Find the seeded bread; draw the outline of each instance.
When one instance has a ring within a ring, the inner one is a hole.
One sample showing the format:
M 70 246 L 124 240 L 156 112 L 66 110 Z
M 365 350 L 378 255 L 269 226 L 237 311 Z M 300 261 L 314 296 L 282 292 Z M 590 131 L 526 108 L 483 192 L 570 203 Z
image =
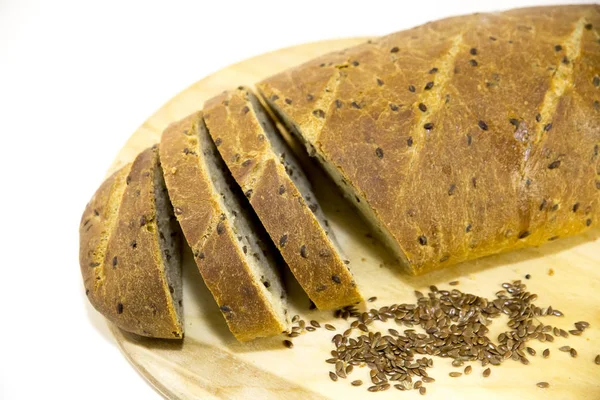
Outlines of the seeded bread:
M 245 88 L 241 87 L 236 90 L 224 93 L 208 101 L 205 105 L 204 113 L 207 127 L 223 159 L 296 278 L 315 305 L 321 309 L 331 309 L 357 303 L 362 299 L 353 277 L 344 261 L 342 253 L 313 193 L 309 183 L 292 153 L 278 133 L 257 98 Z
M 324 56 L 264 80 L 257 86 L 270 106 L 319 161 L 366 217 L 380 232 L 386 243 L 415 274 L 495 253 L 536 245 L 581 232 L 598 224 L 600 217 L 600 5 L 523 8 L 502 13 L 471 15 L 440 20 Z
M 116 172 L 101 185 L 84 211 L 80 226 L 80 265 L 87 296 L 93 306 L 109 320 L 124 330 L 145 336 L 180 340 L 183 336 L 182 291 L 180 265 L 180 234 L 168 199 L 156 147 L 141 152 L 132 164 L 128 164 Z
M 199 270 L 220 308 L 232 333 L 240 341 L 280 334 L 289 328 L 285 290 L 279 276 L 278 266 L 269 254 L 269 249 L 259 236 L 260 228 L 255 226 L 245 209 L 240 190 L 232 180 L 206 130 L 201 113 L 196 113 L 170 126 L 162 134 L 160 151 L 166 182 L 176 215 L 186 239 L 192 250 Z

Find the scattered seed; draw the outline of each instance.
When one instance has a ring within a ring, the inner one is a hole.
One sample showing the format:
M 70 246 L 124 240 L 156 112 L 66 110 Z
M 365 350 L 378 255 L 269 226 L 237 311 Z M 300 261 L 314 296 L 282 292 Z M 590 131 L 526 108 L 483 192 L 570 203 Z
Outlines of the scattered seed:
M 578 330 L 569 330 L 568 332 L 572 335 L 576 336 L 580 336 L 582 333 L 582 331 Z
M 595 364 L 600 365 L 600 354 L 596 356 L 594 362 L 595 360 Z
M 537 387 L 542 388 L 547 388 L 549 387 L 549 383 L 547 382 L 538 382 L 536 385 Z
M 545 349 L 542 354 L 543 358 L 548 358 L 550 354 L 550 350 L 549 349 Z
M 450 287 L 451 286 L 455 286 L 459 284 L 459 281 L 456 280 L 454 281 L 449 282 Z
M 294 347 L 293 342 L 292 342 L 289 340 L 284 340 L 283 343 L 285 347 L 290 348 L 290 349 Z
M 559 351 L 566 352 L 570 352 L 571 348 L 570 346 L 561 346 L 559 349 Z
M 440 290 L 434 285 L 429 286 L 429 292 L 415 291 L 416 304 L 396 304 L 360 311 L 354 306 L 345 307 L 335 312 L 337 318 L 349 319 L 350 327 L 342 334 L 334 335 L 332 341 L 335 346 L 328 363 L 335 364 L 335 375 L 339 378 L 346 378 L 356 366 L 367 366 L 373 383 L 368 391 L 381 391 L 389 389 L 392 382 L 397 390 L 422 389 L 424 383 L 434 382 L 427 374 L 427 369 L 433 366 L 432 356 L 452 358 L 452 365 L 458 368 L 466 362 L 480 361 L 484 368 L 483 377 L 490 377 L 491 370 L 487 365 L 499 365 L 510 359 L 529 365 L 529 356 L 535 356 L 537 351 L 525 344 L 530 340 L 536 339 L 542 342 L 553 342 L 554 336 L 569 336 L 567 332 L 538 322 L 537 317 L 549 315 L 562 316 L 561 312 L 550 307 L 542 308 L 535 305 L 538 296 L 529 292 L 520 280 L 502 283 L 503 290 L 497 292 L 495 298 L 487 299 L 457 290 Z M 508 315 L 508 330 L 500 334 L 496 343 L 488 337 L 489 325 L 501 314 Z M 390 328 L 387 332 L 369 331 L 369 326 L 376 320 L 385 322 L 393 319 L 399 326 L 404 325 L 404 332 Z M 468 364 L 461 370 L 449 373 L 452 378 L 471 374 L 474 368 Z M 590 325 L 584 321 L 578 321 L 575 326 L 579 334 Z M 560 350 L 576 355 L 568 345 Z M 551 350 L 545 349 L 541 356 L 548 358 Z M 594 360 L 600 364 L 600 354 Z M 424 333 L 417 331 L 417 325 Z
M 351 385 L 354 386 L 360 386 L 364 383 L 363 382 L 362 380 L 355 380 L 351 382 Z
M 571 348 L 571 350 L 569 352 L 572 358 L 576 358 L 578 354 L 576 350 L 573 348 Z
M 337 374 L 334 374 L 336 373 L 330 371 L 329 374 L 330 379 L 335 382 L 336 380 L 337 382 L 338 378 Z
M 568 338 L 569 336 L 568 332 L 566 330 L 562 329 L 560 329 L 560 336 L 564 338 Z
M 321 327 L 320 323 L 319 322 L 315 320 L 311 320 L 310 323 L 313 327 L 317 328 Z
M 559 335 L 560 337 L 560 329 L 556 327 L 554 327 L 553 330 L 553 334 L 558 337 Z
M 316 331 L 316 328 L 312 327 L 313 326 L 309 326 L 305 328 L 307 331 L 312 332 Z
M 325 329 L 326 329 L 330 331 L 335 331 L 336 329 L 333 325 L 329 324 L 325 324 Z
M 581 321 L 579 322 L 577 322 L 574 324 L 577 330 L 582 331 L 582 332 L 589 327 L 589 324 L 587 325 L 586 326 L 587 322 Z

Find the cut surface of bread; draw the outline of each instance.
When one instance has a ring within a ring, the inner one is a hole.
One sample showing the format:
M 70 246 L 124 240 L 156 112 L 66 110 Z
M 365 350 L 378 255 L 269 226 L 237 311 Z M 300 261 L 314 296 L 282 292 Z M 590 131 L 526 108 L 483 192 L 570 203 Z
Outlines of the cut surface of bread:
M 600 10 L 598 4 L 526 8 L 491 14 L 478 14 L 444 19 L 386 36 L 340 52 L 328 54 L 259 82 L 258 89 L 275 114 L 299 137 L 370 223 L 378 228 L 386 243 L 411 271 L 417 274 L 487 255 L 537 245 L 581 232 L 597 225 L 600 219 L 600 106 L 599 42 Z
M 268 244 L 261 240 L 259 227 L 255 226 L 239 189 L 232 180 L 207 132 L 201 113 L 196 113 L 169 126 L 162 134 L 160 152 L 166 183 L 175 212 L 186 239 L 193 252 L 195 261 L 204 280 L 220 308 L 231 331 L 238 340 L 243 341 L 280 334 L 289 330 L 285 289 L 279 275 L 279 268 L 269 249 Z
M 84 211 L 80 227 L 80 265 L 87 295 L 92 305 L 108 319 L 123 330 L 144 336 L 173 339 L 181 339 L 183 334 L 182 291 L 180 257 L 180 235 L 165 188 L 158 156 L 158 150 L 155 146 L 140 153 L 134 161 L 118 170 L 102 184 Z
M 223 159 L 297 280 L 316 306 L 321 309 L 333 309 L 361 302 L 362 298 L 342 252 L 332 232 L 307 179 L 290 149 L 278 132 L 257 98 L 248 89 L 241 87 L 236 90 L 224 93 L 208 101 L 205 105 L 204 114 L 208 129 Z

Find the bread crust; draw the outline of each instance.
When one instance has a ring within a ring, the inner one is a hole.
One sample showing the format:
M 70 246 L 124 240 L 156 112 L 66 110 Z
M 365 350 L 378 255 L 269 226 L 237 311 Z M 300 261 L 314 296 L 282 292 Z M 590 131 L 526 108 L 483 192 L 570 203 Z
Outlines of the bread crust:
M 232 333 L 240 342 L 280 334 L 288 329 L 287 322 L 279 319 L 260 287 L 262 283 L 254 278 L 245 256 L 238 245 L 230 221 L 223 219 L 225 212 L 218 201 L 219 196 L 201 160 L 202 154 L 198 140 L 198 129 L 203 126 L 202 113 L 198 112 L 170 125 L 162 134 L 160 152 L 166 183 L 176 216 L 182 228 L 184 235 L 194 254 L 194 259 L 205 282 L 220 308 Z
M 93 306 L 109 320 L 122 329 L 143 336 L 180 340 L 183 336 L 183 326 L 179 319 L 166 277 L 159 241 L 154 186 L 154 174 L 158 172 L 158 150 L 150 147 L 138 155 L 134 161 L 118 170 L 101 185 L 84 211 L 80 228 L 80 265 L 88 298 Z
M 440 20 L 394 34 L 342 51 L 328 54 L 264 80 L 257 86 L 269 105 L 324 163 L 330 166 L 347 191 L 367 206 L 369 216 L 380 223 L 383 234 L 412 272 L 417 274 L 487 255 L 536 245 L 575 234 L 598 224 L 600 217 L 600 94 L 600 46 L 599 41 L 600 5 L 578 5 L 519 9 L 501 13 L 471 15 Z
M 333 309 L 361 302 L 362 298 L 353 277 L 341 256 L 309 207 L 318 205 L 315 198 L 308 204 L 286 171 L 287 159 L 281 159 L 272 146 L 257 115 L 248 89 L 241 87 L 236 90 L 226 92 L 206 102 L 204 110 L 207 127 L 231 173 L 246 195 L 256 213 L 300 285 L 319 309 Z M 297 174 L 302 171 L 292 171 Z

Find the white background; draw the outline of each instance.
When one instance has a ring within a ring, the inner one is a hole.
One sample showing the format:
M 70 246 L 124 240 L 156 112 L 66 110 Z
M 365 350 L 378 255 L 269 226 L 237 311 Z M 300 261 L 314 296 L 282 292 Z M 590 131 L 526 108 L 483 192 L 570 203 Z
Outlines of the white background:
M 299 43 L 337 37 L 385 34 L 445 16 L 555 2 L 506 0 L 484 1 L 375 1 L 350 2 L 294 0 L 238 2 L 228 1 L 163 2 L 135 1 L 0 0 L 0 211 L 0 270 L 0 398 L 151 399 L 160 398 L 119 353 L 109 334 L 104 320 L 89 306 L 83 292 L 78 263 L 78 228 L 80 215 L 116 153 L 128 137 L 157 108 L 188 85 L 214 71 L 254 55 Z

